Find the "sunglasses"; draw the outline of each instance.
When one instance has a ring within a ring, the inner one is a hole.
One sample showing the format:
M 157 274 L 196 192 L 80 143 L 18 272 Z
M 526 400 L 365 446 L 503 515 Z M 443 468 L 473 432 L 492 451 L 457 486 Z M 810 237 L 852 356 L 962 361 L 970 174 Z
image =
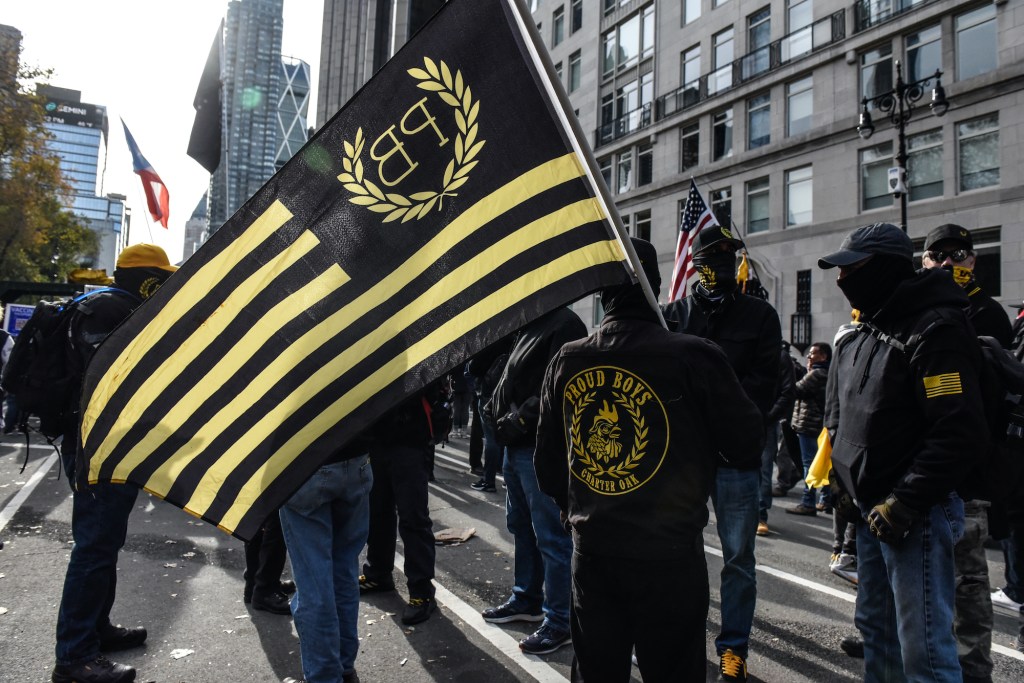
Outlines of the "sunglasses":
M 936 263 L 943 263 L 947 258 L 951 259 L 954 263 L 962 263 L 971 255 L 971 251 L 964 249 L 959 249 L 950 251 L 928 251 L 924 252 L 924 256 Z

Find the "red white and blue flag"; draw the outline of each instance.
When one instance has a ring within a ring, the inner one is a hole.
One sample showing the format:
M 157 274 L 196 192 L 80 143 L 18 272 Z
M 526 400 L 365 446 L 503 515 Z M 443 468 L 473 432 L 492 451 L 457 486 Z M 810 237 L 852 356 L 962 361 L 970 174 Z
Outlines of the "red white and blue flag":
M 141 178 L 149 212 L 153 220 L 160 223 L 164 228 L 168 228 L 169 212 L 169 194 L 166 187 L 153 167 L 142 154 L 135 140 L 123 120 L 122 121 L 127 141 L 133 160 L 133 170 Z
M 720 225 L 703 199 L 693 179 L 691 179 L 691 186 L 685 205 L 677 243 L 674 265 L 669 293 L 669 302 L 685 297 L 690 283 L 697 276 L 692 259 L 691 247 L 699 232 L 709 225 Z

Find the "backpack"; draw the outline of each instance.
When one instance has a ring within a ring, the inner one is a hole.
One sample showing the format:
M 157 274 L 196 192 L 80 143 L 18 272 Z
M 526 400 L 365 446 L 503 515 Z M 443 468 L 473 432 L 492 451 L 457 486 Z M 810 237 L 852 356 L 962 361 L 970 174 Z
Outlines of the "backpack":
M 446 375 L 426 389 L 421 396 L 421 401 L 426 415 L 432 443 L 436 445 L 444 445 L 448 440 L 448 436 L 452 428 L 454 415 L 453 406 L 453 393 L 450 375 Z
M 71 342 L 71 325 L 76 313 L 83 309 L 83 302 L 89 297 L 102 291 L 112 291 L 132 296 L 129 292 L 114 288 L 101 288 L 68 300 L 56 302 L 40 301 L 19 334 L 2 373 L 0 384 L 4 390 L 15 396 L 22 422 L 21 427 L 27 433 L 26 419 L 30 415 L 37 415 L 40 423 L 39 431 L 51 441 L 63 433 L 63 417 L 73 409 L 74 396 L 84 372 L 79 354 L 75 352 Z
M 992 337 L 977 336 L 983 362 L 979 377 L 986 421 L 992 446 L 987 463 L 982 472 L 982 481 L 993 501 L 1002 501 L 1019 492 L 1024 469 L 1024 364 Z M 906 342 L 902 342 L 883 332 L 870 323 L 861 323 L 859 329 L 900 350 L 911 360 L 920 342 L 935 328 L 949 323 L 941 318 L 932 322 L 919 333 L 910 336 Z

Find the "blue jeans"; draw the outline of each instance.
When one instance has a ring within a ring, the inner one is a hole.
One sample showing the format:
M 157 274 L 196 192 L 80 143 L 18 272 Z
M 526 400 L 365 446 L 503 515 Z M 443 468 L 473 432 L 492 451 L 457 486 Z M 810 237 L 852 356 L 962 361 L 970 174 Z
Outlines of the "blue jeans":
M 778 420 L 771 420 L 766 428 L 766 438 L 762 455 L 760 477 L 759 503 L 759 520 L 767 523 L 768 511 L 772 505 L 772 480 L 775 463 L 778 454 L 779 424 Z
M 512 601 L 515 606 L 530 611 L 542 606 L 545 616 L 544 624 L 567 632 L 570 628 L 571 565 L 573 546 L 571 537 L 561 524 L 558 508 L 553 499 L 540 491 L 533 462 L 534 449 L 533 445 L 525 447 L 507 447 L 503 471 L 507 489 L 506 508 L 506 524 L 514 539 L 514 581 Z
M 307 683 L 340 683 L 344 674 L 352 672 L 359 647 L 357 622 L 359 606 L 359 555 L 366 542 L 369 525 L 369 494 L 372 484 L 372 474 L 367 455 L 323 466 L 298 490 L 280 510 L 280 517 L 297 590 L 291 604 L 294 622 L 299 638 L 304 678 Z
M 880 542 L 871 532 L 863 518 L 857 520 L 858 584 L 855 623 L 864 638 L 865 660 L 865 683 L 898 682 L 931 683 L 960 682 L 962 678 L 953 628 L 955 584 L 954 545 L 962 534 L 964 517 L 962 501 L 953 493 L 946 502 L 932 507 L 927 516 L 914 524 L 908 536 L 895 545 Z
M 720 591 L 722 620 L 721 634 L 716 638 L 716 650 L 720 656 L 727 648 L 743 657 L 747 657 L 749 637 L 752 625 L 757 593 L 754 548 L 758 518 L 760 473 L 758 469 L 742 470 L 718 466 L 712 497 L 716 516 L 716 524 L 723 554 L 724 565 L 722 570 Z
M 807 475 L 817 453 L 818 447 L 816 434 L 797 433 L 800 444 L 804 478 L 806 479 Z M 804 490 L 800 504 L 806 507 L 814 508 L 817 502 L 815 492 L 818 489 L 812 489 L 805 483 Z M 821 501 L 827 505 L 831 504 L 829 486 L 824 486 L 820 488 L 821 494 Z
M 118 554 L 126 539 L 128 520 L 138 495 L 138 487 L 128 484 L 100 483 L 73 493 L 72 531 L 74 543 L 67 569 L 56 629 L 56 663 L 62 665 L 75 665 L 95 659 L 99 654 L 99 630 L 111 625 L 109 615 L 115 598 Z

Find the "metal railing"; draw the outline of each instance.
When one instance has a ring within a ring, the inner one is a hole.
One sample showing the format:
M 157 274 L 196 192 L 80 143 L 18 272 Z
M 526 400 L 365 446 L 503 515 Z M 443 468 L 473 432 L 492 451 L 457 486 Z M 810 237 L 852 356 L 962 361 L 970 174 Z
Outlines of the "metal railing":
M 856 33 L 885 22 L 893 18 L 934 1 L 935 0 L 861 0 L 853 5 L 854 23 L 853 32 Z
M 599 127 L 596 132 L 596 147 L 618 139 L 650 125 L 653 121 L 653 104 L 648 103 L 621 116 Z
M 840 10 L 765 46 L 746 54 L 733 62 L 657 99 L 655 111 L 657 121 L 666 118 L 808 55 L 821 48 L 845 39 L 845 10 Z

